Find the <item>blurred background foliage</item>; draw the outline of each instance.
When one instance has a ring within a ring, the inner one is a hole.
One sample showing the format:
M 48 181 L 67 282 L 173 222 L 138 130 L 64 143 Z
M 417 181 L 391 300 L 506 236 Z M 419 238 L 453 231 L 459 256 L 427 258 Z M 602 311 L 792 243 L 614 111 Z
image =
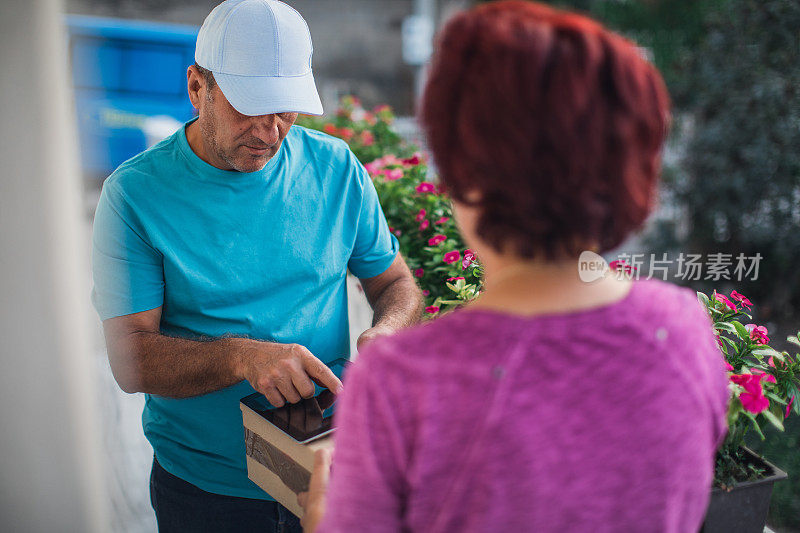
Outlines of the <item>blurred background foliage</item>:
M 782 341 L 800 328 L 800 168 L 800 2 L 792 0 L 561 0 L 546 2 L 559 7 L 582 10 L 648 49 L 652 60 L 662 72 L 673 100 L 674 124 L 667 153 L 660 197 L 661 213 L 652 220 L 641 243 L 646 252 L 696 253 L 704 255 L 720 252 L 751 257 L 758 253 L 763 257 L 757 281 L 688 282 L 698 290 L 734 288 L 760 305 L 759 321 L 769 324 L 777 349 L 788 349 Z M 752 441 L 754 448 L 789 473 L 790 480 L 776 485 L 768 523 L 778 531 L 800 531 L 800 425 L 795 418 L 784 435 L 771 431 L 764 442 Z

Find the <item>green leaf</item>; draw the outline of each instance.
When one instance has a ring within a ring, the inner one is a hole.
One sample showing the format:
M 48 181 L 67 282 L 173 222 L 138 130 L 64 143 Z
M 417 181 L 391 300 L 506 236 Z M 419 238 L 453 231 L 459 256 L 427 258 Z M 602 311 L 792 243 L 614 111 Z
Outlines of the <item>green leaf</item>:
M 739 336 L 744 339 L 749 339 L 750 335 L 749 334 L 745 328 L 740 322 L 736 321 L 732 321 L 731 323 L 734 327 Z
M 768 346 L 764 345 L 763 347 L 752 349 L 751 354 L 762 357 L 767 357 L 769 356 L 777 358 L 780 360 L 783 360 L 783 356 L 778 352 L 772 348 Z
M 702 292 L 698 291 L 697 294 L 698 299 L 704 306 L 708 307 L 709 303 L 709 298 Z
M 782 421 L 772 412 L 768 409 L 761 413 L 768 421 L 780 431 L 783 432 L 784 428 Z
M 755 416 L 751 413 L 747 411 L 743 410 L 742 413 L 751 420 L 754 428 L 763 441 L 765 437 L 757 421 Z
M 798 339 L 798 336 L 789 336 L 788 338 L 787 336 L 787 341 L 796 345 L 800 346 L 800 339 Z
M 731 333 L 736 334 L 738 333 L 735 327 L 729 323 L 723 322 L 717 322 L 715 323 L 714 324 L 714 328 L 718 331 L 727 331 Z

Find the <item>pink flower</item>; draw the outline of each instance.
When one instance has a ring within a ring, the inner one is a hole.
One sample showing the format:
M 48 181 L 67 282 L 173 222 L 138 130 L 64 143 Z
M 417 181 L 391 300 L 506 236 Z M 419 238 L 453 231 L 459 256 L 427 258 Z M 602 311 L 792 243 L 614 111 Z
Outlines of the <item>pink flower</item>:
M 447 279 L 447 281 L 451 281 L 466 280 L 464 279 L 466 278 L 458 276 L 460 277 L 451 277 Z
M 716 294 L 716 290 L 713 295 L 714 298 L 719 302 L 724 304 L 730 309 L 734 311 L 738 310 L 737 309 L 736 305 L 731 302 L 727 297 L 721 294 L 717 293 Z
M 436 246 L 446 241 L 447 239 L 448 238 L 444 235 L 438 234 L 428 240 L 428 245 L 431 246 Z
M 769 407 L 769 401 L 763 394 L 759 395 L 748 392 L 744 392 L 739 395 L 739 398 L 742 404 L 743 408 L 751 413 L 756 414 L 761 413 Z
M 423 231 L 426 229 L 430 226 L 430 222 L 427 220 L 423 220 L 420 225 L 419 229 L 421 230 L 419 231 Z
M 452 251 L 448 252 L 444 255 L 443 261 L 448 264 L 452 264 L 460 259 L 460 253 L 457 249 Z
M 366 130 L 361 132 L 361 143 L 365 146 L 369 146 L 373 145 L 375 140 L 373 135 L 371 131 Z
M 372 162 L 365 165 L 365 168 L 370 175 L 372 176 L 377 175 L 380 171 L 381 168 L 378 160 Z
M 763 395 L 763 390 L 761 384 L 761 376 L 754 374 L 735 374 L 730 376 L 730 381 L 740 386 L 750 393 L 757 395 Z
M 449 219 L 449 217 L 442 217 L 435 221 L 434 224 L 439 225 L 444 223 L 448 221 Z
M 734 370 L 733 366 L 731 365 L 726 361 L 724 363 L 726 371 L 733 372 Z
M 350 141 L 354 135 L 356 133 L 350 128 L 348 128 L 344 127 L 339 130 L 339 133 L 342 138 L 346 141 Z
M 373 125 L 376 123 L 376 119 L 374 114 L 368 111 L 366 111 L 363 116 L 363 120 L 369 124 L 369 125 Z
M 424 274 L 424 269 L 420 268 L 418 269 L 416 269 L 414 273 L 416 277 L 420 277 L 421 278 Z
M 425 308 L 425 311 L 430 314 L 435 314 L 439 312 L 440 308 L 439 306 L 429 306 Z
M 330 135 L 337 135 L 338 131 L 338 129 L 335 125 L 331 123 L 324 124 L 323 131 L 326 133 Z
M 423 296 L 427 297 L 428 296 L 430 295 L 430 291 L 428 290 L 423 290 L 422 292 Z
M 435 185 L 431 183 L 427 182 L 422 182 L 418 184 L 415 190 L 420 194 L 429 193 L 435 193 L 436 189 Z
M 769 338 L 767 335 L 768 332 L 765 326 L 757 326 L 753 324 L 748 324 L 744 327 L 750 334 L 750 338 L 758 344 L 764 345 L 769 342 Z
M 733 300 L 741 302 L 742 305 L 746 307 L 752 307 L 752 302 L 746 297 L 740 293 L 735 290 L 731 291 L 731 297 Z
M 412 166 L 419 165 L 421 161 L 418 155 L 414 154 L 412 157 L 408 158 L 402 160 L 402 163 L 407 166 Z
M 401 165 L 401 160 L 397 158 L 394 154 L 387 154 L 378 160 L 382 163 L 382 166 Z
M 384 170 L 383 172 L 385 179 L 389 181 L 393 181 L 399 179 L 403 177 L 403 171 L 398 168 L 388 170 Z
M 787 405 L 785 413 L 785 418 L 788 418 L 793 403 L 795 398 L 794 394 Z
M 768 365 L 774 368 L 775 366 L 774 359 L 771 355 L 768 360 Z
M 775 384 L 776 380 L 775 376 L 768 374 L 762 370 L 755 368 L 751 368 L 751 372 L 755 375 L 759 375 L 762 381 Z
M 464 249 L 464 257 L 462 263 L 462 270 L 466 270 L 475 260 L 474 252 L 470 249 Z
M 420 210 L 416 216 L 415 220 L 418 222 L 420 222 L 426 217 L 427 213 L 425 209 L 420 209 Z

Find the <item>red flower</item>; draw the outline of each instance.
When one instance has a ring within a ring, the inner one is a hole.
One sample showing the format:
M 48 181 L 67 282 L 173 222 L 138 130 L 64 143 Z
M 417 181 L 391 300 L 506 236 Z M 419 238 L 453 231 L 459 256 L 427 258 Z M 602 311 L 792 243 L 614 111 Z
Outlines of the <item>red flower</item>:
M 338 131 L 338 129 L 335 125 L 331 123 L 324 124 L 323 131 L 326 133 L 330 135 L 337 135 Z
M 794 394 L 787 405 L 785 413 L 785 418 L 788 418 L 793 403 L 795 398 Z
M 466 280 L 464 279 L 466 278 L 458 276 L 460 277 L 451 277 L 447 279 L 447 281 L 451 281 Z
M 419 165 L 421 161 L 418 155 L 414 154 L 412 157 L 401 160 L 403 164 L 408 166 L 412 166 Z
M 444 235 L 438 234 L 428 240 L 428 245 L 431 246 L 436 246 L 446 241 L 447 239 L 448 238 Z
M 459 260 L 460 258 L 460 253 L 458 250 L 454 250 L 445 254 L 443 260 L 446 263 L 451 264 Z
M 763 395 L 763 390 L 761 384 L 761 376 L 753 374 L 739 374 L 730 376 L 730 381 L 742 387 L 749 393 L 759 395 Z
M 422 292 L 423 296 L 427 297 L 428 296 L 430 295 L 430 291 L 428 290 L 423 290 Z
M 419 229 L 421 230 L 419 231 L 423 231 L 426 229 L 430 226 L 430 222 L 427 220 L 423 220 L 420 225 Z
M 439 225 L 444 223 L 448 221 L 449 219 L 449 217 L 442 217 L 435 221 L 434 224 Z
M 752 302 L 748 298 L 734 290 L 731 293 L 731 297 L 733 300 L 741 302 L 742 305 L 746 307 L 752 307 Z
M 427 182 L 422 182 L 418 184 L 415 190 L 420 194 L 429 193 L 436 193 L 436 188 L 434 184 Z
M 426 217 L 427 213 L 425 209 L 420 209 L 420 210 L 416 216 L 416 218 L 415 218 L 417 222 L 420 222 Z
M 744 409 L 754 414 L 760 413 L 766 410 L 769 406 L 769 401 L 763 394 L 759 395 L 747 392 L 743 392 L 739 397 L 740 400 Z
M 350 128 L 344 127 L 339 130 L 339 133 L 342 138 L 346 141 L 350 141 L 354 135 L 356 133 Z
M 744 327 L 750 334 L 750 338 L 758 344 L 764 345 L 769 342 L 769 338 L 767 335 L 768 332 L 765 326 L 757 326 L 753 324 L 748 324 Z
M 425 308 L 425 311 L 430 314 L 435 314 L 439 312 L 440 308 L 439 306 L 429 306 Z
M 462 263 L 462 270 L 466 270 L 475 260 L 474 252 L 470 249 L 464 249 L 464 257 Z
M 367 111 L 364 113 L 363 120 L 366 122 L 370 125 L 374 125 L 376 123 L 376 119 L 373 113 Z
M 414 273 L 416 277 L 422 277 L 424 274 L 424 269 L 420 268 L 418 269 L 416 269 Z
M 726 361 L 724 363 L 726 370 L 726 371 L 733 372 L 734 370 L 733 366 L 731 365 Z
M 721 303 L 725 304 L 730 310 L 736 311 L 737 309 L 736 305 L 729 300 L 726 296 L 720 294 L 715 291 L 713 294 L 714 299 Z
M 637 267 L 629 265 L 628 263 L 622 260 L 614 260 L 609 263 L 609 269 L 617 271 L 623 271 L 628 274 L 631 274 L 635 270 L 637 270 Z

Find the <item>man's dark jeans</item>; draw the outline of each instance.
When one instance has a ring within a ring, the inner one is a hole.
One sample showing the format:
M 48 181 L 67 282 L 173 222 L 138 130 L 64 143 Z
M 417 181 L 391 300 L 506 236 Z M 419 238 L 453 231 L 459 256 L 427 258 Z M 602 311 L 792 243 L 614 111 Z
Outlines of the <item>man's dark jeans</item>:
M 167 472 L 154 458 L 150 481 L 151 503 L 155 511 L 160 533 L 248 533 L 252 532 L 265 533 L 301 533 L 302 529 L 298 518 L 277 502 L 220 495 L 207 492 Z

